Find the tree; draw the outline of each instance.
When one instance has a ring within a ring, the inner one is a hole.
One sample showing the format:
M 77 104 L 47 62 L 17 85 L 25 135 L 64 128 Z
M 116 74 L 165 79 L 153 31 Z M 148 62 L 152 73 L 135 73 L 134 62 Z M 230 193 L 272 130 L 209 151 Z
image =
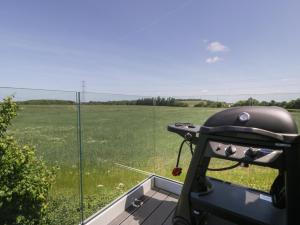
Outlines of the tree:
M 43 218 L 47 205 L 48 191 L 55 178 L 55 173 L 54 168 L 48 169 L 44 163 L 37 157 L 35 149 L 29 145 L 21 146 L 15 141 L 13 136 L 9 135 L 7 131 L 12 119 L 17 115 L 17 105 L 12 100 L 12 98 L 5 98 L 0 105 L 0 216 L 0 224 L 7 225 L 15 225 L 19 224 L 26 225 L 34 225 L 44 223 Z
M 257 100 L 251 97 L 246 100 L 241 100 L 235 103 L 233 106 L 256 106 L 260 105 L 260 102 Z

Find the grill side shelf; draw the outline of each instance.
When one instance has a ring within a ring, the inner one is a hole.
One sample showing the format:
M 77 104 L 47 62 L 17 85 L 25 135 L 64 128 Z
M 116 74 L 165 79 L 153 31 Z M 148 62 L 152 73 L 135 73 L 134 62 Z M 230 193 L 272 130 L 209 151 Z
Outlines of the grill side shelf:
M 274 207 L 272 203 L 267 199 L 271 198 L 265 193 L 231 184 L 216 180 L 211 180 L 213 187 L 213 191 L 206 195 L 202 195 L 196 192 L 191 192 L 191 201 L 193 210 L 203 210 L 225 219 L 229 219 L 237 224 L 250 225 L 255 225 L 259 224 L 264 225 L 286 225 L 285 219 L 286 213 L 285 209 L 278 209 Z

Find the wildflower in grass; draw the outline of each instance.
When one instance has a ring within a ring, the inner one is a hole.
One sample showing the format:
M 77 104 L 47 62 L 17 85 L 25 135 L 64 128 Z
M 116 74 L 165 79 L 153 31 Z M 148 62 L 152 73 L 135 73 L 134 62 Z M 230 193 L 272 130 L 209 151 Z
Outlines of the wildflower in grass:
M 100 144 L 104 144 L 108 142 L 107 140 L 102 140 L 101 139 Z
M 116 188 L 116 189 L 121 190 L 126 186 L 122 183 L 119 183 L 117 187 Z

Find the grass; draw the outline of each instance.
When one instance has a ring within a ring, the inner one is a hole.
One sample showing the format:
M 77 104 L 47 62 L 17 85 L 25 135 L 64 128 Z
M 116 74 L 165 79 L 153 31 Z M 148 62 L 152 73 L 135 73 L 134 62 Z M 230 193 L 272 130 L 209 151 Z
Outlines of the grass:
M 83 105 L 82 110 L 83 164 L 84 217 L 87 217 L 147 177 L 146 175 L 118 167 L 115 163 L 118 163 L 172 178 L 171 171 L 175 164 L 178 149 L 181 139 L 177 135 L 167 132 L 166 128 L 167 124 L 179 121 L 201 124 L 211 115 L 222 109 L 198 108 L 131 106 Z M 80 219 L 78 210 L 79 206 L 79 151 L 77 139 L 77 120 L 76 107 L 72 105 L 27 105 L 21 107 L 10 131 L 14 134 L 21 143 L 29 143 L 35 146 L 40 156 L 50 165 L 59 165 L 60 169 L 57 174 L 57 179 L 51 190 L 49 210 L 49 216 L 54 224 L 77 224 Z M 210 172 L 209 175 L 229 181 L 268 191 L 271 183 L 276 175 L 276 171 L 261 167 L 251 166 L 247 168 L 238 168 L 232 171 L 220 172 Z M 188 151 L 184 151 L 181 164 L 184 170 L 179 180 L 183 181 L 191 157 Z M 220 160 L 212 160 L 212 167 L 220 167 L 228 163 Z M 293 111 L 292 113 L 298 125 L 300 125 L 300 111 Z

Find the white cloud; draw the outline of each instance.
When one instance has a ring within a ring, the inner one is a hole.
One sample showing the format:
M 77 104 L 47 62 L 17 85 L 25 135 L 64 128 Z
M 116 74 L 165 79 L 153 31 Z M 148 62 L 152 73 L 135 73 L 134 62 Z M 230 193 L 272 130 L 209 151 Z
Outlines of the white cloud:
M 206 59 L 206 63 L 211 64 L 215 63 L 222 60 L 223 59 L 217 56 L 213 56 L 215 57 L 210 57 Z
M 219 42 L 212 42 L 207 46 L 207 50 L 213 52 L 224 52 L 229 50 L 229 48 L 228 47 L 224 45 Z

